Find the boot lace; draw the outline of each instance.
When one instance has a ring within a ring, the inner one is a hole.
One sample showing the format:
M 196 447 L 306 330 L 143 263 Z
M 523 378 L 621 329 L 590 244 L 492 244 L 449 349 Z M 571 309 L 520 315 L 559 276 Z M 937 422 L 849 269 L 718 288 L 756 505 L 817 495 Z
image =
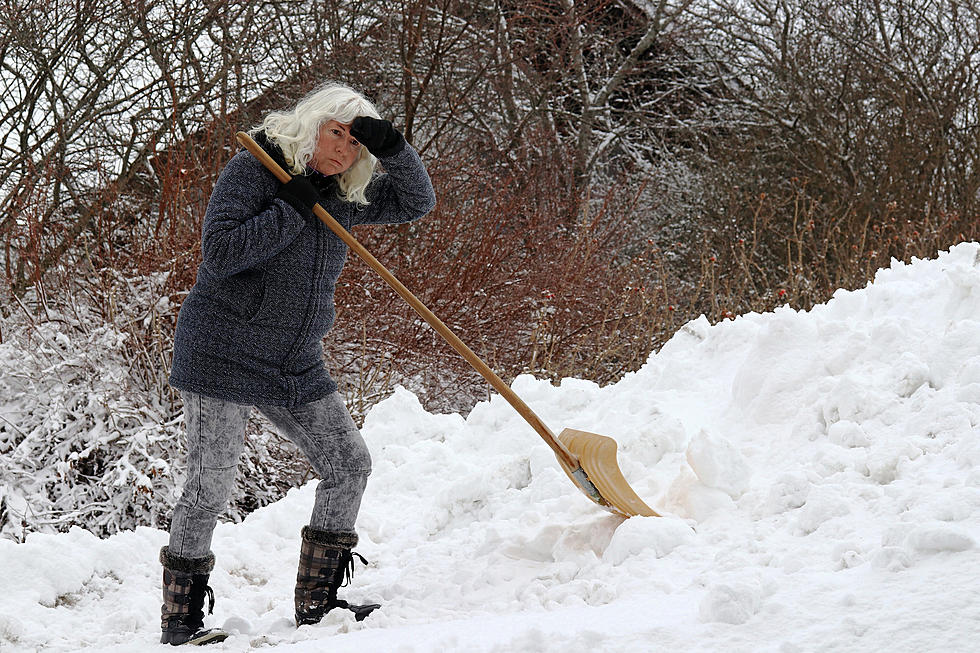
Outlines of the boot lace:
M 345 551 L 341 563 L 343 571 L 342 581 L 340 585 L 341 587 L 349 585 L 352 579 L 354 570 L 354 559 L 355 555 L 366 567 L 370 563 L 359 553 L 351 551 Z

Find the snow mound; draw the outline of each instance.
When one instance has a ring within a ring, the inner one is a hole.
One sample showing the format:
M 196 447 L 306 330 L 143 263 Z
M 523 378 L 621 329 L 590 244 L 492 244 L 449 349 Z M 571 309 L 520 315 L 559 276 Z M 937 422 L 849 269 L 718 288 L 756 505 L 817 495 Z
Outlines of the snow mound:
M 210 623 L 226 626 L 234 635 L 214 650 L 241 651 L 256 647 L 296 651 L 548 651 L 585 650 L 788 651 L 821 650 L 968 651 L 980 632 L 975 611 L 980 565 L 980 245 L 966 242 L 932 259 L 892 264 L 862 290 L 837 292 L 830 301 L 805 313 L 783 308 L 710 326 L 703 318 L 686 325 L 638 371 L 607 387 L 569 378 L 557 386 L 523 375 L 513 387 L 554 431 L 568 427 L 604 434 L 618 441 L 620 466 L 633 488 L 666 517 L 623 519 L 597 509 L 567 480 L 547 447 L 500 396 L 479 405 L 467 416 L 428 414 L 411 393 L 401 389 L 370 411 L 363 430 L 375 462 L 358 525 L 361 552 L 372 563 L 357 569 L 346 598 L 385 604 L 363 624 L 335 611 L 319 625 L 294 629 L 291 596 L 301 528 L 312 504 L 314 485 L 306 485 L 237 524 L 219 524 L 212 546 L 218 562 L 210 580 L 219 601 Z M 159 572 L 156 555 L 167 533 L 142 527 L 101 541 L 78 529 L 62 535 L 31 535 L 23 545 L 1 540 L 0 650 L 150 650 L 159 636 Z

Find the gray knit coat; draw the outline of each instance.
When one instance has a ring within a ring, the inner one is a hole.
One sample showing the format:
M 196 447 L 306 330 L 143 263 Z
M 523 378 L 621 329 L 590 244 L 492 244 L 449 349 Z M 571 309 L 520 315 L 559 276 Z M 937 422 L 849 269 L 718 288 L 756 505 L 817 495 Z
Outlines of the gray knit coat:
M 334 323 L 334 290 L 347 256 L 347 245 L 316 217 L 305 217 L 276 195 L 282 184 L 253 156 L 243 149 L 227 163 L 214 188 L 204 217 L 201 260 L 195 284 L 180 308 L 176 329 L 170 383 L 176 388 L 245 405 L 293 406 L 314 401 L 338 389 L 323 363 L 321 340 Z M 435 194 L 420 157 L 407 143 L 399 152 L 380 159 L 385 172 L 375 175 L 366 191 L 370 203 L 363 208 L 340 198 L 334 179 L 311 177 L 320 194 L 320 204 L 346 229 L 362 224 L 392 224 L 416 220 L 434 208 Z M 259 133 L 255 140 L 282 164 L 282 152 Z

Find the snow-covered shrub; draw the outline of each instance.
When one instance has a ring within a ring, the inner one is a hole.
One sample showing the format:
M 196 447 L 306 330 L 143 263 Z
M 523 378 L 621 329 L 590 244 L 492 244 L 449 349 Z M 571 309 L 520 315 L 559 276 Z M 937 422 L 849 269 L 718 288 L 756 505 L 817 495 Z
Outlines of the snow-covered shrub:
M 163 292 L 166 274 L 130 279 L 106 270 L 97 275 L 102 280 L 101 308 L 81 293 L 68 295 L 63 305 L 53 306 L 49 297 L 36 311 L 27 301 L 11 299 L 14 310 L 0 321 L 0 535 L 19 540 L 32 531 L 64 530 L 78 524 L 101 536 L 138 525 L 165 526 L 184 476 L 184 435 L 180 400 L 166 384 L 169 361 L 169 346 L 176 310 Z M 308 467 L 264 423 L 252 420 L 237 486 L 226 516 L 238 520 L 253 509 L 279 499 L 286 488 L 305 476 Z

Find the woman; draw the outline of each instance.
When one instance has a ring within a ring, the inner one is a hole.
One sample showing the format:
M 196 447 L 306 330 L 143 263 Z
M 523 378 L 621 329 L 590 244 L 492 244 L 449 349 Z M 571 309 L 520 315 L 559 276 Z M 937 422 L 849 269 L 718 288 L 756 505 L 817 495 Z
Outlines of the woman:
M 252 137 L 294 177 L 283 185 L 248 151 L 238 152 L 223 170 L 213 190 L 204 218 L 201 262 L 196 282 L 178 314 L 170 383 L 182 392 L 188 441 L 188 476 L 172 517 L 169 544 L 161 550 L 163 573 L 162 642 L 172 644 L 218 642 L 227 634 L 202 628 L 204 596 L 214 598 L 207 582 L 215 560 L 209 548 L 217 516 L 225 509 L 233 487 L 249 412 L 254 406 L 303 451 L 320 478 L 310 521 L 302 531 L 295 599 L 297 625 L 316 623 L 333 607 L 348 607 L 360 621 L 378 605 L 352 606 L 337 598 L 337 589 L 349 574 L 357 538 L 354 526 L 371 463 L 369 452 L 322 361 L 321 341 L 334 320 L 333 293 L 347 254 L 347 246 L 311 213 L 317 201 L 347 229 L 359 224 L 398 223 L 418 219 L 434 208 L 435 194 L 419 155 L 362 95 L 347 87 L 331 83 L 309 94 L 290 111 L 270 113 Z M 374 174 L 379 159 L 386 173 Z

